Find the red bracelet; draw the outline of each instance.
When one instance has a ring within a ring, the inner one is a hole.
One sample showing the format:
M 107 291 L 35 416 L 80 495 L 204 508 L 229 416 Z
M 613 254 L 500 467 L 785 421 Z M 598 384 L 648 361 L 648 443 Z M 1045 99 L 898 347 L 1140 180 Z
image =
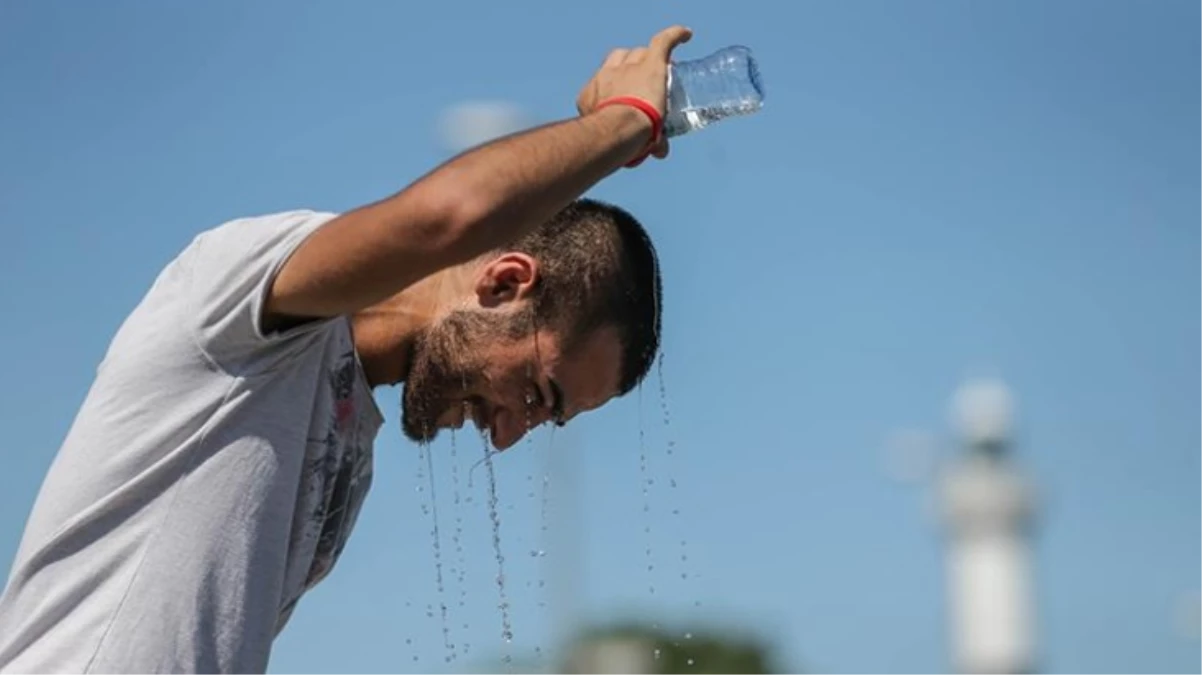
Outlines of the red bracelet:
M 643 112 L 650 120 L 652 124 L 652 136 L 645 149 L 633 160 L 624 166 L 632 168 L 638 166 L 649 156 L 661 139 L 663 128 L 663 117 L 657 108 L 649 102 L 641 98 L 630 96 L 615 96 L 601 101 L 595 105 L 594 111 L 610 105 L 619 104 L 631 106 Z

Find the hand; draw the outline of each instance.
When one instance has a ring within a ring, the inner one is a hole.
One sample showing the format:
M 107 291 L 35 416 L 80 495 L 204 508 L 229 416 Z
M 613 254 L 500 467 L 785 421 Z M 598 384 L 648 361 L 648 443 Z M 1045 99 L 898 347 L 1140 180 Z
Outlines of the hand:
M 646 100 L 664 116 L 667 110 L 667 79 L 671 53 L 678 45 L 688 41 L 693 33 L 683 26 L 673 26 L 662 31 L 653 37 L 647 46 L 630 49 L 614 49 L 608 56 L 600 68 L 581 91 L 577 99 L 577 109 L 582 116 L 592 113 L 599 102 L 617 96 L 632 96 Z M 661 159 L 667 156 L 669 148 L 666 138 L 661 138 L 652 150 L 652 155 Z

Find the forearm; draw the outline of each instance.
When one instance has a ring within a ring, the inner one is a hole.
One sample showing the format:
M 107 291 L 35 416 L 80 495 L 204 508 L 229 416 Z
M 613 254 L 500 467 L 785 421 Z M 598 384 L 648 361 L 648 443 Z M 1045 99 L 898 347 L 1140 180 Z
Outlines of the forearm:
M 330 316 L 354 312 L 389 297 L 427 275 L 473 258 L 516 239 L 549 218 L 638 154 L 650 140 L 651 124 L 641 111 L 615 104 L 583 117 L 555 123 L 495 141 L 452 159 L 392 197 L 344 214 L 314 233 L 286 265 L 276 281 L 269 307 L 270 313 L 297 316 Z
M 586 117 L 559 122 L 501 139 L 455 158 L 383 204 L 377 216 L 401 226 L 414 205 L 450 198 L 452 215 L 443 223 L 443 231 L 432 235 L 429 252 L 443 265 L 457 264 L 510 242 L 546 220 L 633 158 L 646 146 L 652 129 L 646 115 L 626 106 L 610 106 Z

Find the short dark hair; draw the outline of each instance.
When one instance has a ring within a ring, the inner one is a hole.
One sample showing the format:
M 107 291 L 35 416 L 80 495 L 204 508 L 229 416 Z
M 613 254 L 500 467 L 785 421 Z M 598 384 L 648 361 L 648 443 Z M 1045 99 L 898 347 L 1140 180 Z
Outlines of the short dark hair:
M 511 245 L 508 249 L 527 253 L 539 261 L 541 272 L 538 291 L 534 304 L 536 318 L 562 330 L 569 351 L 593 331 L 607 326 L 617 330 L 622 347 L 618 396 L 625 395 L 635 388 L 647 375 L 658 353 L 661 327 L 662 290 L 657 254 L 649 236 L 636 218 L 618 206 L 583 197 L 563 209 L 547 222 Z

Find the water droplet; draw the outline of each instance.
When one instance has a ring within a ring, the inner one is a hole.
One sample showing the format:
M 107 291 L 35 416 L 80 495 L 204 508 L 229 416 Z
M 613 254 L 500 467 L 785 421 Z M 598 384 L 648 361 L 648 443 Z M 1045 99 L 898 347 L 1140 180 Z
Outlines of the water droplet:
M 655 483 L 649 472 L 649 465 L 642 411 L 643 407 L 642 388 L 640 384 L 637 391 L 638 395 L 638 422 L 639 464 L 640 476 L 644 485 L 642 489 L 642 508 L 644 525 L 643 530 L 646 539 L 645 553 L 648 563 L 647 567 L 648 575 L 651 577 L 654 569 L 652 553 L 652 539 L 650 521 L 650 492 L 649 487 Z M 655 588 L 652 582 L 649 586 L 649 593 L 655 595 Z M 659 657 L 658 650 L 655 657 Z M 653 577 L 650 581 L 654 581 Z
M 431 518 L 431 527 L 429 531 L 432 542 L 435 572 L 435 579 L 441 613 L 441 623 L 444 645 L 449 653 L 454 653 L 450 644 L 445 597 L 445 589 L 439 531 L 438 506 L 437 494 L 435 490 L 436 480 L 433 459 L 433 453 L 426 447 L 423 454 L 425 461 L 425 472 L 419 470 L 419 474 L 427 479 L 430 495 L 428 504 L 424 500 L 421 506 L 422 514 Z M 426 612 L 427 618 L 434 618 L 433 607 L 428 603 Z M 419 483 L 418 490 L 419 494 L 424 491 Z
M 684 572 L 682 572 L 680 576 L 682 580 L 683 579 L 688 579 L 688 574 Z
M 686 632 L 683 637 L 687 640 L 691 640 L 693 636 L 691 632 Z
M 538 549 L 540 550 L 532 550 L 530 553 L 531 557 L 543 557 L 547 554 L 544 550 Z
M 674 509 L 676 508 L 672 509 L 672 515 L 677 516 L 681 513 L 680 512 L 679 509 Z
M 419 657 L 415 655 L 412 658 L 413 661 L 416 662 L 419 660 Z
M 653 654 L 654 652 L 654 659 L 659 660 L 661 657 L 661 653 L 662 653 L 660 648 L 655 648 Z
M 454 509 L 454 532 L 451 537 L 456 553 L 456 565 L 453 572 L 459 582 L 459 609 L 465 608 L 468 597 L 468 588 L 465 583 L 468 578 L 468 562 L 464 553 L 463 544 L 463 499 L 459 492 L 459 448 L 456 436 L 456 430 L 451 429 L 451 483 L 454 493 L 453 497 Z M 469 404 L 464 404 L 464 418 L 469 417 L 471 412 Z M 464 620 L 463 625 L 464 632 L 469 631 L 469 623 Z M 471 502 L 470 495 L 466 501 Z M 466 653 L 466 644 L 463 649 Z
M 690 666 L 694 665 L 694 659 L 692 658 L 688 658 L 687 661 L 687 665 L 691 665 Z
M 670 487 L 673 488 L 677 488 L 677 481 L 673 478 L 671 479 L 670 480 Z
M 411 638 L 407 638 L 404 642 L 408 645 L 412 645 L 412 640 Z
M 488 480 L 488 510 L 492 528 L 492 543 L 497 565 L 496 583 L 497 587 L 502 628 L 502 638 L 507 636 L 507 643 L 512 637 L 511 621 L 508 610 L 509 604 L 505 587 L 504 556 L 501 549 L 500 520 L 498 513 L 498 500 L 496 474 L 489 439 L 487 433 L 482 433 L 484 457 L 482 461 L 485 466 Z

